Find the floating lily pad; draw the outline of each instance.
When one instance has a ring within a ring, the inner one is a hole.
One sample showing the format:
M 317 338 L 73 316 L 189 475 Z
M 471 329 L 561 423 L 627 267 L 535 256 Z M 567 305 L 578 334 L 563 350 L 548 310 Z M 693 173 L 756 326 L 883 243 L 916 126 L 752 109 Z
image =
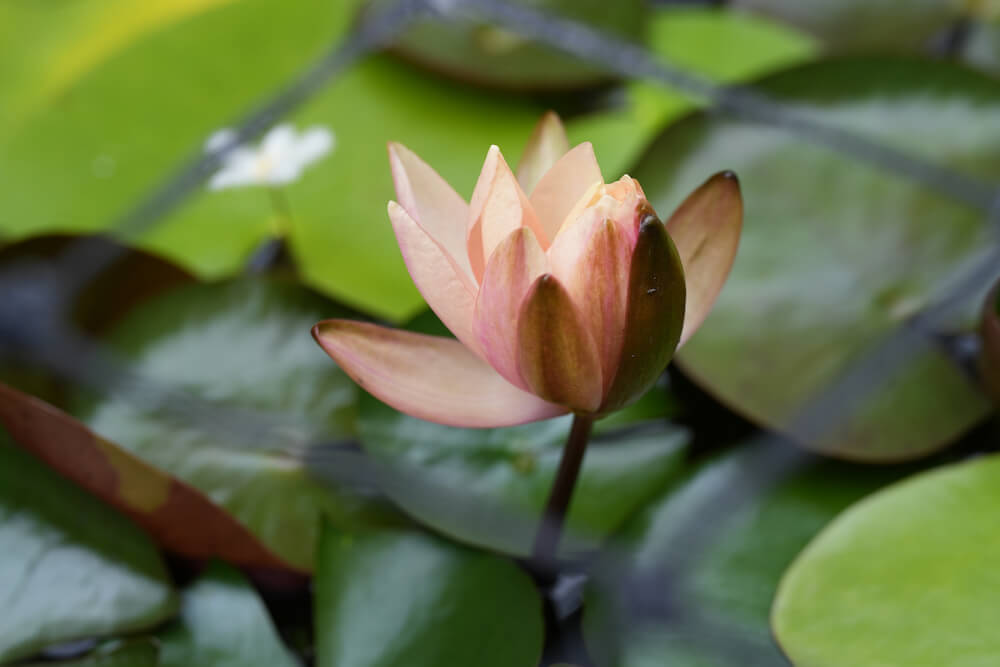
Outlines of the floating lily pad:
M 806 549 L 784 575 L 773 607 L 773 625 L 778 641 L 794 663 L 806 667 L 829 665 L 906 665 L 910 667 L 949 665 L 990 665 L 1000 653 L 1000 636 L 997 632 L 1000 574 L 996 567 L 1000 554 L 995 521 L 1000 504 L 1000 457 L 994 456 L 932 471 L 907 480 L 854 505 L 827 528 Z
M 607 71 L 590 63 L 580 61 L 552 47 L 546 47 L 505 29 L 484 23 L 465 20 L 450 21 L 433 17 L 419 21 L 400 36 L 394 48 L 403 57 L 466 81 L 505 88 L 539 90 L 562 90 L 594 84 L 609 78 Z M 602 0 L 515 0 L 512 5 L 524 5 L 533 10 L 584 24 L 622 39 L 641 43 L 645 34 L 648 11 L 647 3 L 640 0 L 620 0 L 611 12 Z M 372 8 L 390 7 L 394 0 L 377 0 L 370 4 Z
M 733 0 L 732 6 L 739 9 L 757 12 L 784 21 L 819 37 L 833 50 L 844 51 L 917 51 L 927 46 L 933 37 L 953 26 L 963 15 L 965 8 L 979 3 L 964 3 L 951 0 L 844 0 L 833 2 L 826 0 Z
M 330 442 L 350 436 L 354 432 L 356 388 L 314 343 L 308 331 L 317 320 L 342 312 L 332 303 L 299 286 L 278 280 L 259 278 L 217 284 L 181 286 L 136 308 L 106 335 L 105 341 L 143 383 L 139 389 L 79 401 L 75 410 L 91 429 L 197 488 L 237 518 L 272 551 L 299 569 L 311 569 L 321 515 L 344 519 L 365 506 L 361 500 L 319 485 L 307 477 L 299 460 L 289 453 L 314 441 Z M 163 390 L 168 390 L 165 403 L 158 404 Z
M 424 533 L 394 530 L 345 533 L 327 529 L 323 534 L 318 560 L 315 606 L 316 663 L 318 667 L 440 667 L 446 665 L 481 665 L 485 667 L 536 667 L 541 656 L 543 633 L 542 602 L 529 576 L 510 561 L 490 554 L 469 550 Z
M 791 476 L 750 503 L 740 500 L 710 529 L 712 537 L 704 552 L 686 553 L 691 547 L 689 530 L 705 527 L 691 523 L 710 498 L 723 503 L 763 451 L 752 448 L 735 450 L 707 463 L 687 468 L 685 480 L 668 486 L 662 497 L 629 523 L 613 543 L 618 550 L 611 554 L 627 557 L 598 565 L 584 605 L 584 631 L 587 644 L 599 667 L 724 667 L 735 664 L 781 664 L 781 655 L 769 632 L 769 610 L 782 572 L 808 541 L 847 505 L 905 474 L 899 469 L 872 468 L 808 458 Z M 692 568 L 681 573 L 663 566 L 677 558 Z M 642 596 L 630 602 L 620 595 Z
M 46 646 L 75 639 L 135 632 L 158 624 L 174 613 L 177 603 L 162 560 L 147 536 L 137 526 L 9 442 L 6 433 L 0 430 L 0 604 L 3 610 L 3 622 L 0 626 L 0 663 L 31 655 Z
M 159 635 L 162 646 L 159 663 L 160 667 L 253 667 L 258 665 L 272 667 L 297 667 L 300 663 L 282 643 L 264 605 L 244 576 L 230 566 L 217 562 L 211 565 L 193 585 L 182 593 L 180 618 Z
M 149 192 L 182 161 L 199 152 L 206 138 L 221 126 L 233 121 L 332 46 L 347 28 L 359 0 L 332 2 L 309 0 L 290 5 L 272 0 L 203 0 L 132 3 L 118 1 L 60 3 L 61 13 L 51 8 L 46 19 L 37 19 L 38 10 L 7 10 L 24 18 L 25 32 L 37 38 L 17 39 L 3 56 L 25 61 L 27 70 L 8 81 L 0 76 L 0 99 L 11 98 L 24 105 L 11 122 L 0 124 L 0 171 L 5 175 L 3 236 L 18 238 L 42 231 L 86 231 L 102 229 Z M 224 216 L 207 218 L 193 231 L 148 242 L 150 247 L 164 249 L 203 276 L 231 272 L 269 231 L 267 214 L 235 220 Z M 258 212 L 260 192 L 245 192 L 234 205 Z M 44 53 L 32 55 L 40 42 Z
M 681 366 L 703 386 L 735 410 L 771 428 L 785 429 L 804 400 L 827 386 L 880 339 L 930 303 L 954 273 L 984 259 L 996 240 L 981 213 L 902 176 L 810 142 L 809 136 L 738 120 L 695 115 L 669 128 L 650 149 L 634 172 L 657 210 L 667 215 L 709 173 L 732 168 L 739 175 L 745 204 L 744 232 L 733 272 L 705 325 L 678 355 Z M 797 68 L 761 81 L 759 90 L 830 125 L 850 129 L 866 137 L 988 182 L 1000 179 L 1000 164 L 993 158 L 1000 149 L 1000 83 L 947 63 L 883 59 L 845 59 Z M 915 457 L 948 443 L 984 415 L 988 405 L 964 373 L 931 341 L 903 367 L 858 401 L 862 408 L 824 437 L 807 439 L 806 445 L 838 456 L 873 461 Z M 942 334 L 971 329 L 982 295 L 975 293 L 955 320 L 944 324 Z

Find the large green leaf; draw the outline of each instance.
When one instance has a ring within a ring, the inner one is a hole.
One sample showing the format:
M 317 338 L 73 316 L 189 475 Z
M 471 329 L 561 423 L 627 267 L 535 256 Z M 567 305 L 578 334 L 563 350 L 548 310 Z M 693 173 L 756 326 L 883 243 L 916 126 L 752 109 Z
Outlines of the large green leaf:
M 3 621 L 0 625 L 0 662 L 27 656 L 48 645 L 75 639 L 132 632 L 154 626 L 174 613 L 177 603 L 163 563 L 149 539 L 132 523 L 8 442 L 6 432 L 0 432 L 0 606 L 3 610 Z
M 745 208 L 744 235 L 732 274 L 706 324 L 678 355 L 682 367 L 727 405 L 772 428 L 785 428 L 802 401 L 826 386 L 873 344 L 929 303 L 955 272 L 985 258 L 995 240 L 981 213 L 921 185 L 785 130 L 743 121 L 696 115 L 670 127 L 650 149 L 634 172 L 658 211 L 665 216 L 708 174 L 733 168 L 741 179 Z M 880 142 L 984 180 L 1000 178 L 1000 84 L 964 69 L 943 63 L 882 59 L 846 59 L 797 68 L 759 82 L 760 90 L 832 126 L 847 128 Z M 831 434 L 804 444 L 841 456 L 867 460 L 891 460 L 916 456 L 947 443 L 984 415 L 986 403 L 965 375 L 932 344 L 860 402 L 863 408 Z M 980 298 L 977 294 L 943 333 L 968 329 Z
M 906 665 L 910 667 L 994 664 L 1000 652 L 1000 634 L 996 633 L 998 614 L 1000 541 L 995 522 L 1000 505 L 1000 457 L 994 456 L 917 475 L 851 507 L 808 546 L 783 577 L 773 609 L 773 626 L 779 642 L 795 664 L 804 667 L 851 665 Z
M 205 10 L 220 1 L 195 0 L 137 3 L 79 0 L 81 7 L 39 18 L 30 10 L 11 11 L 42 37 L 15 41 L 8 56 L 31 63 L 2 94 L 27 105 L 11 122 L 0 125 L 0 173 L 4 173 L 3 235 L 17 238 L 44 230 L 83 231 L 101 228 L 147 193 L 186 156 L 197 151 L 211 132 L 245 112 L 330 46 L 345 29 L 358 1 L 309 0 L 290 4 L 276 0 L 243 0 Z M 169 247 L 172 256 L 186 258 L 185 265 L 206 276 L 233 270 L 268 230 L 266 218 L 209 217 Z M 254 209 L 258 193 L 252 193 L 241 204 Z M 48 48 L 48 33 L 66 35 Z M 31 55 L 38 42 L 43 44 L 42 57 Z
M 670 486 L 662 498 L 629 523 L 615 543 L 617 559 L 599 565 L 584 607 L 585 637 L 599 667 L 651 667 L 658 664 L 676 667 L 723 667 L 733 664 L 780 664 L 780 655 L 770 636 L 768 614 L 782 572 L 809 540 L 851 502 L 900 477 L 901 471 L 808 459 L 786 480 L 749 503 L 740 502 L 708 528 L 711 537 L 703 553 L 689 554 L 691 529 L 700 528 L 696 518 L 708 501 L 727 503 L 726 499 L 744 475 L 753 474 L 755 458 L 764 455 L 763 450 L 742 448 L 702 465 L 690 467 L 685 481 Z M 616 605 L 620 593 L 643 596 L 646 605 Z M 692 569 L 681 572 L 665 566 L 680 559 Z M 629 570 L 639 577 L 631 587 L 623 585 Z M 642 616 L 643 610 L 658 609 L 665 613 Z
M 480 665 L 484 667 L 536 667 L 541 654 L 543 634 L 542 602 L 530 578 L 512 562 L 496 556 L 459 547 L 423 533 L 393 530 L 347 533 L 327 529 L 323 534 L 318 562 L 315 609 L 317 667 L 440 667 L 446 665 Z
M 314 343 L 308 331 L 317 320 L 341 312 L 334 304 L 296 285 L 273 279 L 246 279 L 218 284 L 182 286 L 137 307 L 109 332 L 106 341 L 134 372 L 156 387 L 167 387 L 209 402 L 209 406 L 187 410 L 175 402 L 155 411 L 121 393 L 82 402 L 75 411 L 96 432 L 196 487 L 235 516 L 270 549 L 296 567 L 311 569 L 321 514 L 342 518 L 363 506 L 359 500 L 318 485 L 306 476 L 298 460 L 284 453 L 316 440 L 330 441 L 349 436 L 354 429 L 356 388 Z
M 242 574 L 230 566 L 215 561 L 191 587 L 183 592 L 180 618 L 160 634 L 161 648 L 159 664 L 163 667 L 253 667 L 265 665 L 269 667 L 298 667 L 299 662 L 282 643 L 261 600 Z
M 787 22 L 819 37 L 833 50 L 873 51 L 881 53 L 888 51 L 918 51 L 927 46 L 932 37 L 952 27 L 962 16 L 965 10 L 979 3 L 947 0 L 824 0 L 733 0 L 732 5 L 738 9 L 758 12 Z

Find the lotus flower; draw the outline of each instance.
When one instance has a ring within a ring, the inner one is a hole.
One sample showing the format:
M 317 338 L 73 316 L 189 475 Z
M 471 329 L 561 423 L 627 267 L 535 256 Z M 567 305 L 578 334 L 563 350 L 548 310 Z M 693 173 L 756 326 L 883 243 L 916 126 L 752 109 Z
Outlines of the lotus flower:
M 569 413 L 596 418 L 628 404 L 648 389 L 669 362 L 678 344 L 687 340 L 704 320 L 732 265 L 742 222 L 742 207 L 737 180 L 730 173 L 717 174 L 689 196 L 666 225 L 658 219 L 638 182 L 627 176 L 606 185 L 589 142 L 570 149 L 559 118 L 548 113 L 536 129 L 515 177 L 497 146 L 490 148 L 470 202 L 466 203 L 430 166 L 400 144 L 389 145 L 389 157 L 398 199 L 387 208 L 406 267 L 423 297 L 458 340 L 415 333 L 347 320 L 326 320 L 312 329 L 317 341 L 363 389 L 406 414 L 452 426 L 493 427 L 525 423 Z
M 264 137 L 256 149 L 241 145 L 232 148 L 222 156 L 222 166 L 209 181 L 208 189 L 217 190 L 248 186 L 275 186 L 286 185 L 297 180 L 308 166 L 322 158 L 334 148 L 335 136 L 328 128 L 316 125 L 299 134 L 291 125 L 284 124 L 273 127 Z M 204 145 L 207 152 L 214 152 L 232 143 L 236 134 L 231 128 L 225 128 L 212 134 Z

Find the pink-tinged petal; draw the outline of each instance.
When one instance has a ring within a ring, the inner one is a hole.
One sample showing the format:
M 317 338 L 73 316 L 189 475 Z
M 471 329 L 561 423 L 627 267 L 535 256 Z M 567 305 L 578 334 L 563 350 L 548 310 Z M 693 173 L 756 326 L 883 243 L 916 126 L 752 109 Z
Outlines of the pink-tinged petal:
M 634 243 L 622 228 L 596 210 L 592 209 L 557 237 L 548 254 L 549 266 L 552 273 L 566 289 L 593 337 L 601 360 L 602 375 L 606 389 L 613 378 L 619 362 L 624 338 L 630 263 Z
M 516 323 L 522 306 L 534 282 L 546 270 L 546 257 L 530 228 L 523 227 L 514 231 L 494 250 L 484 273 L 482 284 L 476 301 L 475 328 L 484 358 L 502 375 L 510 382 L 526 390 L 531 390 L 521 375 L 518 365 L 518 340 Z
M 410 150 L 398 143 L 390 143 L 388 149 L 391 169 L 399 203 L 409 214 L 445 251 L 454 261 L 457 266 L 471 278 L 472 274 L 466 250 L 466 232 L 465 223 L 468 217 L 468 205 L 438 173 Z
M 518 316 L 518 359 L 521 375 L 535 394 L 553 403 L 564 405 L 577 412 L 593 412 L 600 406 L 603 394 L 600 361 L 596 345 L 591 334 L 565 288 L 550 274 L 543 274 L 533 284 Z
M 536 126 L 525 148 L 517 168 L 517 178 L 524 191 L 530 194 L 541 179 L 560 158 L 569 151 L 569 144 L 565 129 L 559 117 L 555 112 L 549 111 L 544 114 Z
M 531 228 L 543 248 L 549 247 L 547 238 L 542 232 L 535 213 L 498 147 L 494 145 L 490 148 L 470 203 L 468 234 L 466 241 L 472 269 L 476 278 L 481 282 L 485 266 L 494 248 L 516 229 L 523 226 Z
M 394 202 L 389 202 L 388 211 L 402 256 L 412 279 L 429 306 L 460 341 L 479 354 L 480 348 L 473 326 L 476 287 L 439 244 L 424 231 L 401 206 Z
M 597 181 L 604 182 L 590 142 L 583 142 L 562 156 L 541 179 L 533 190 L 530 199 L 547 239 L 553 239 L 567 216 L 587 190 Z
M 610 383 L 601 411 L 609 412 L 629 404 L 650 388 L 672 358 L 682 331 L 685 305 L 685 284 L 683 270 L 679 256 L 663 224 L 649 209 L 639 227 L 637 240 L 630 264 L 627 306 L 623 344 L 616 375 Z
M 681 257 L 687 282 L 687 307 L 683 331 L 679 345 L 683 345 L 697 330 L 708 315 L 732 268 L 738 247 L 742 227 L 743 207 L 738 178 L 731 172 L 721 172 L 711 177 L 688 197 L 674 213 L 667 223 L 667 229 Z
M 371 394 L 400 411 L 418 418 L 456 427 L 486 428 L 515 425 L 549 418 L 568 412 L 565 408 L 549 403 L 510 384 L 488 365 L 457 341 L 348 320 L 327 320 L 316 325 L 312 332 L 315 339 L 352 379 Z

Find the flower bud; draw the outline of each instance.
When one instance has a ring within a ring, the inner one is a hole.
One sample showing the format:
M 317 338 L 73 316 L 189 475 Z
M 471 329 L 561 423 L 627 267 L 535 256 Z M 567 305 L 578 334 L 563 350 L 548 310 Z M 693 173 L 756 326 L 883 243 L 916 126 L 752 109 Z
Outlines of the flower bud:
M 567 413 L 600 416 L 629 404 L 649 388 L 664 369 L 679 344 L 691 336 L 707 315 L 733 263 L 742 221 L 742 205 L 737 180 L 729 172 L 713 176 L 683 203 L 666 225 L 657 216 L 637 181 L 627 176 L 605 184 L 590 142 L 569 149 L 559 118 L 550 113 L 538 126 L 515 178 L 497 146 L 491 147 L 468 205 L 419 157 L 400 145 L 389 145 L 389 155 L 399 201 L 389 203 L 389 213 L 405 263 L 421 294 L 458 341 L 339 320 L 326 321 L 313 328 L 318 342 L 362 387 L 405 413 L 445 424 L 480 427 L 511 425 Z

